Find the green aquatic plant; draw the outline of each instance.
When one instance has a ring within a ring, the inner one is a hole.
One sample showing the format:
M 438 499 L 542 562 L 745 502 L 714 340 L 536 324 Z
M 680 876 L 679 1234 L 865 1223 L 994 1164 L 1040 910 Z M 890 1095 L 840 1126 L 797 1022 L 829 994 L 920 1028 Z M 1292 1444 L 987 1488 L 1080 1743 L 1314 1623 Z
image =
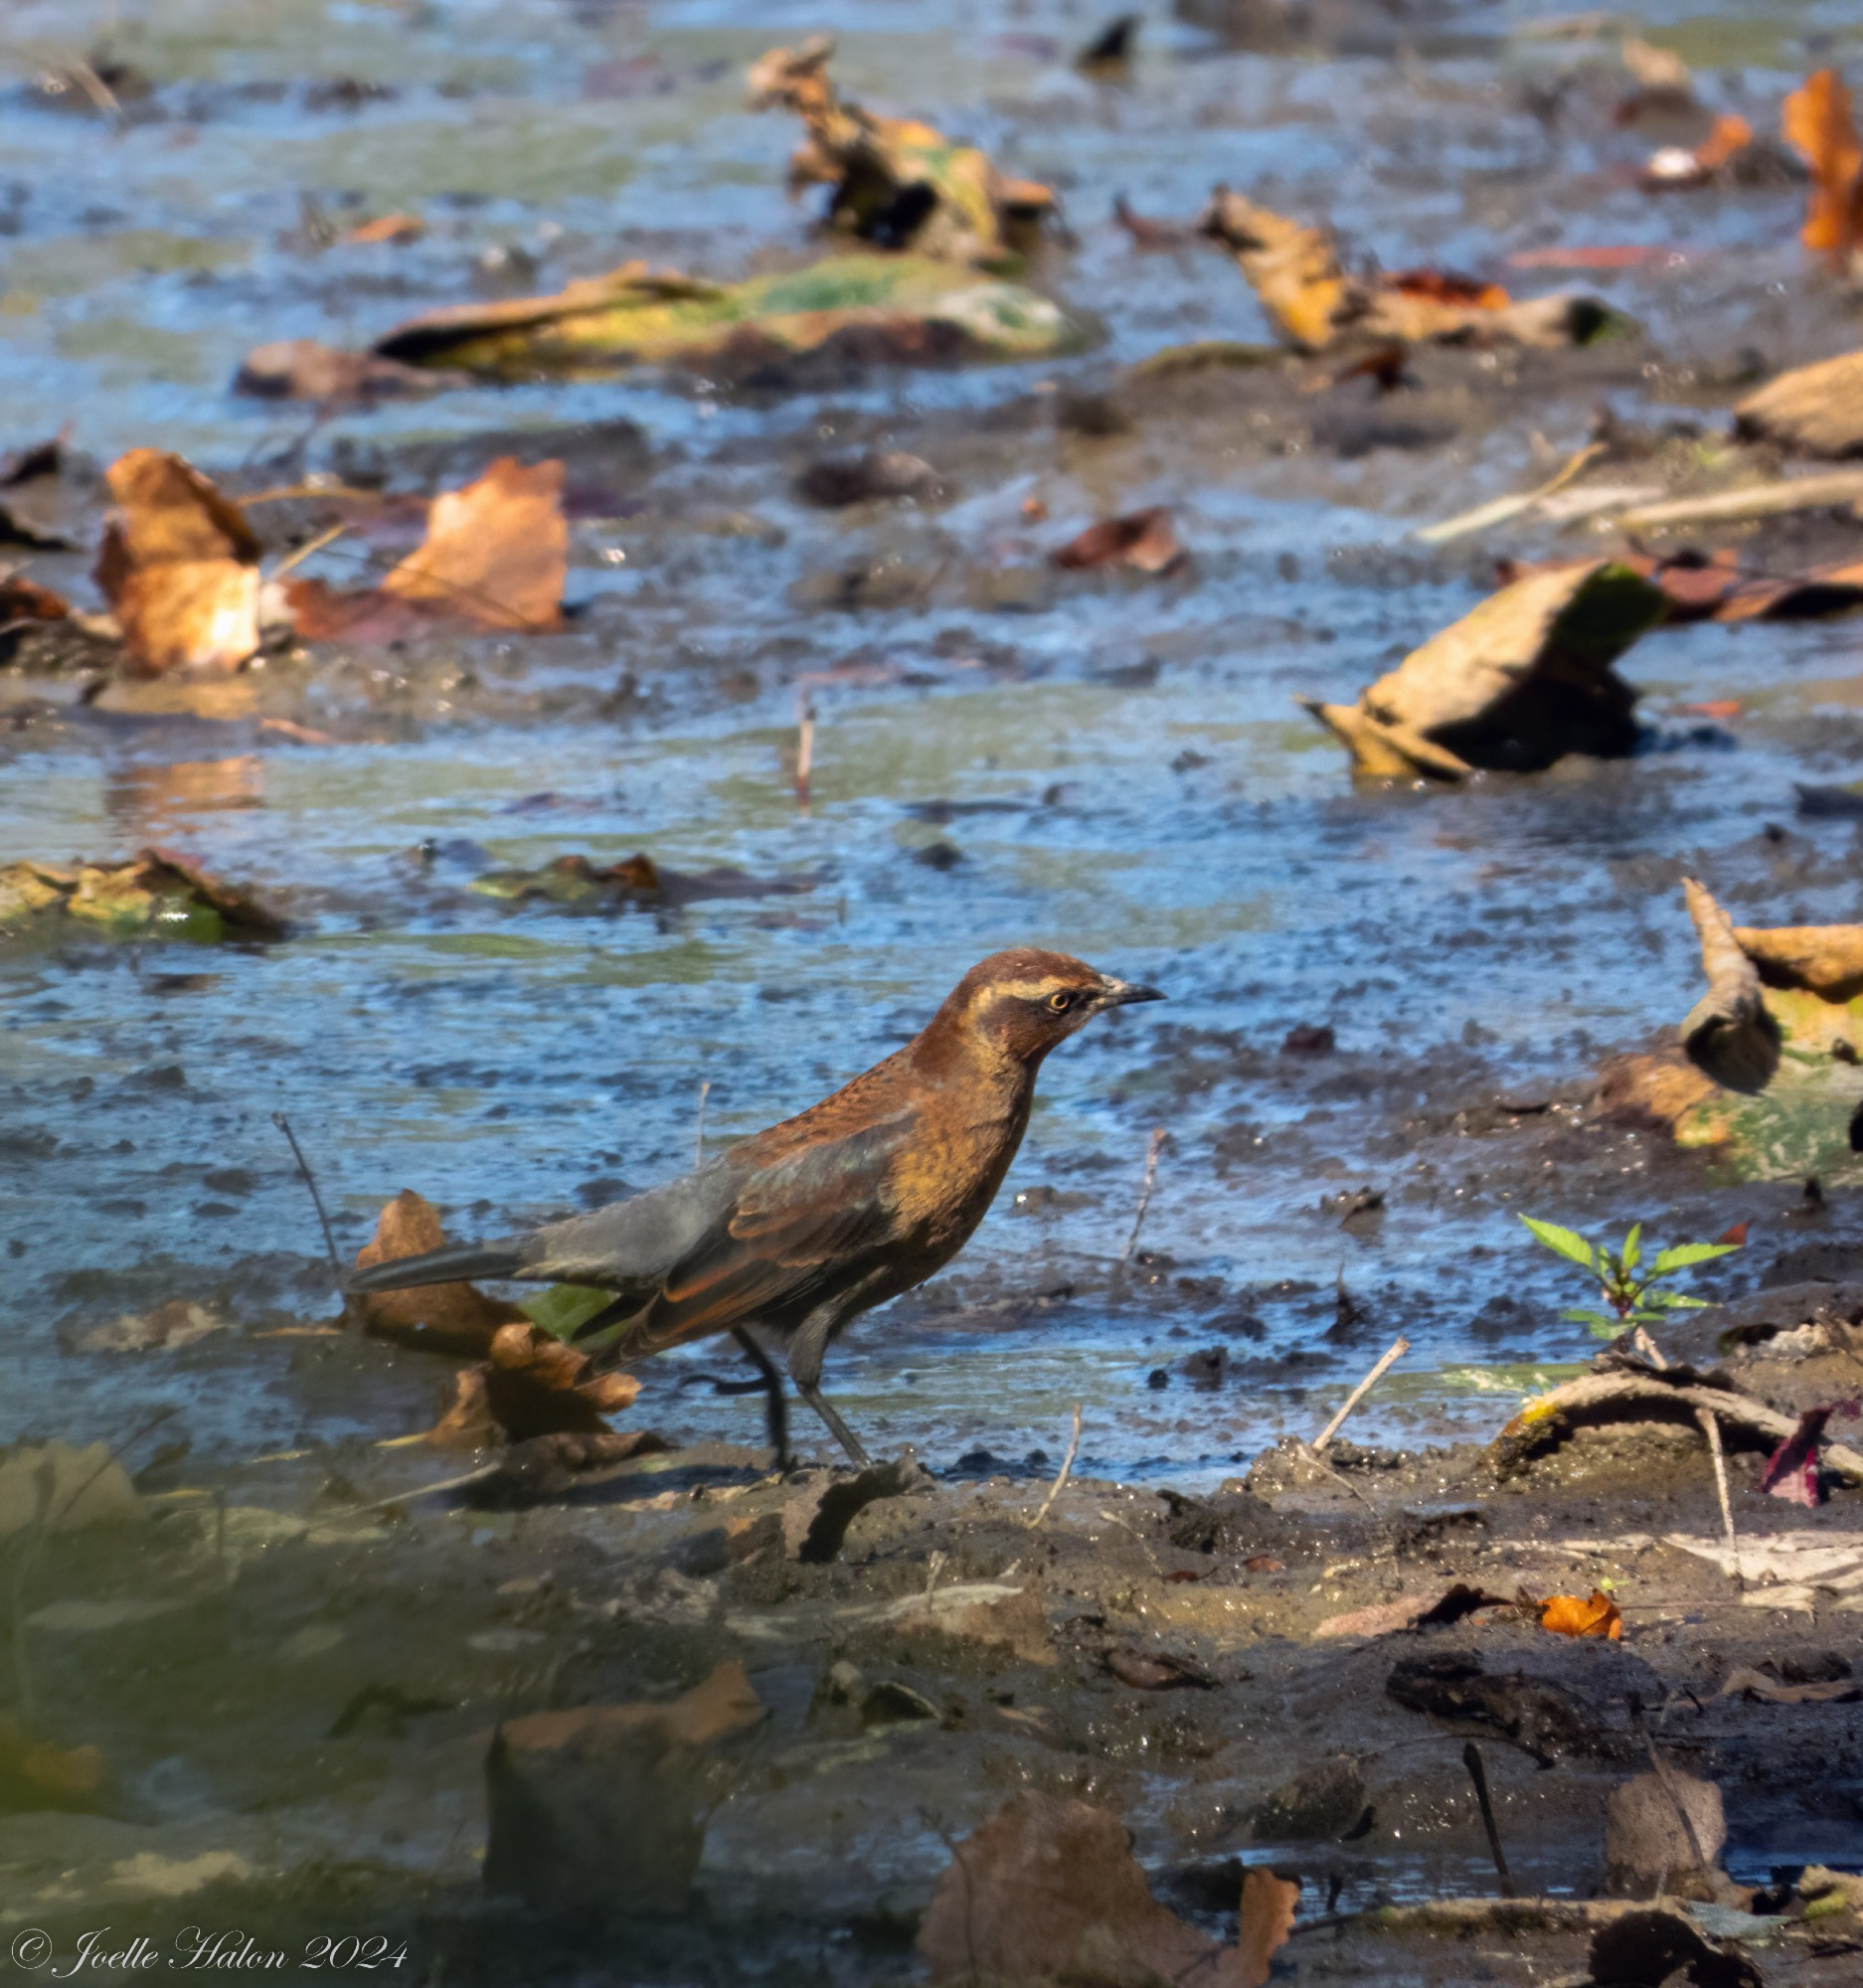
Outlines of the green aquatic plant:
M 1632 1226 L 1619 1248 L 1613 1252 L 1607 1243 L 1591 1243 L 1574 1231 L 1522 1215 L 1521 1221 L 1543 1246 L 1586 1270 L 1597 1283 L 1601 1301 L 1609 1310 L 1570 1309 L 1560 1315 L 1567 1321 L 1587 1324 L 1597 1338 L 1613 1339 L 1638 1328 L 1661 1323 L 1676 1310 L 1706 1308 L 1708 1301 L 1665 1287 L 1683 1269 L 1729 1254 L 1743 1246 L 1741 1241 L 1686 1243 L 1665 1248 L 1643 1263 L 1640 1223 Z

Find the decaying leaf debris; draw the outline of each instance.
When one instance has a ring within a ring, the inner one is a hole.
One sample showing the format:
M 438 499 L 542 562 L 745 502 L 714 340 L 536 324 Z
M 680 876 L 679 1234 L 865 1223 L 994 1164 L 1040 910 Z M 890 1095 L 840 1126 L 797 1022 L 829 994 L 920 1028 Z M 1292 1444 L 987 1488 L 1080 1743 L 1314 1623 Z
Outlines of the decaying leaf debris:
M 1863 925 L 1764 928 L 1735 925 L 1703 886 L 1687 879 L 1684 899 L 1697 931 L 1709 989 L 1682 1022 L 1675 1048 L 1617 1059 L 1605 1074 L 1605 1102 L 1654 1118 L 1670 1127 L 1679 1145 L 1709 1149 L 1746 1178 L 1856 1178 L 1862 1175 L 1863 1071 L 1855 1047 L 1863 1038 Z
M 1619 756 L 1635 746 L 1634 692 L 1614 673 L 1614 660 L 1664 612 L 1661 591 L 1619 563 L 1599 561 L 1516 580 L 1417 650 L 1347 707 L 1303 699 L 1307 709 L 1349 747 L 1357 770 L 1375 776 L 1461 780 L 1480 768 L 1526 771 L 1544 768 L 1571 751 Z
M 0 928 L 20 925 L 43 914 L 64 914 L 112 937 L 152 935 L 202 941 L 225 939 L 275 940 L 286 935 L 286 921 L 254 897 L 223 883 L 170 852 L 151 848 L 122 863 L 62 866 L 30 861 L 0 867 Z
M 1199 225 L 1201 232 L 1231 251 L 1280 336 L 1301 352 L 1321 352 L 1349 334 L 1375 343 L 1514 343 L 1545 348 L 1588 344 L 1623 322 L 1597 299 L 1569 294 L 1517 301 L 1501 286 L 1429 269 L 1356 276 L 1344 270 L 1332 233 L 1273 214 L 1227 188 L 1218 187 Z
M 1863 453 L 1863 350 L 1784 372 L 1740 402 L 1735 409 L 1736 432 L 1749 438 L 1772 441 L 1792 452 L 1823 457 L 1841 458 Z
M 782 106 L 801 116 L 808 134 L 789 162 L 791 190 L 823 185 L 832 189 L 826 217 L 829 227 L 879 245 L 952 260 L 990 265 L 1031 253 L 1056 200 L 1048 186 L 1003 176 L 984 153 L 920 121 L 878 116 L 841 99 L 827 72 L 834 41 L 819 34 L 796 48 L 772 48 L 750 69 L 749 89 L 754 107 Z
M 405 364 L 507 379 L 531 376 L 593 377 L 640 364 L 696 368 L 720 378 L 777 378 L 800 358 L 830 359 L 838 363 L 946 364 L 967 358 L 1032 359 L 1084 343 L 1083 334 L 1057 305 L 1029 288 L 956 263 L 917 253 L 893 256 L 862 252 L 832 256 L 798 269 L 724 285 L 628 263 L 604 275 L 579 280 L 556 295 L 445 307 L 410 321 L 379 339 L 373 352 Z

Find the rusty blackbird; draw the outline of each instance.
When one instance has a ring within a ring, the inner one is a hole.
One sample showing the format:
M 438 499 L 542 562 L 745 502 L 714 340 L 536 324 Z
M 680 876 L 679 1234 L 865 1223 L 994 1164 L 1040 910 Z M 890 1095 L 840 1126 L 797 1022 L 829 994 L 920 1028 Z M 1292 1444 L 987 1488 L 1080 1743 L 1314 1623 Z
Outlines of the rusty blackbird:
M 348 1280 L 355 1293 L 482 1277 L 573 1283 L 614 1291 L 615 1298 L 577 1332 L 578 1340 L 612 1332 L 603 1363 L 626 1364 L 698 1337 L 730 1331 L 757 1368 L 779 1465 L 789 1458 L 782 1382 L 763 1340 L 783 1345 L 794 1386 L 858 1466 L 868 1455 L 818 1388 L 825 1350 L 853 1318 L 925 1281 L 956 1254 L 990 1206 L 1027 1128 L 1036 1075 L 1047 1054 L 1103 1010 L 1164 997 L 1157 989 L 1116 979 L 1065 954 L 1017 947 L 974 965 L 913 1041 L 808 1110 L 735 1144 L 681 1180 L 489 1246 L 455 1246 L 369 1266 Z

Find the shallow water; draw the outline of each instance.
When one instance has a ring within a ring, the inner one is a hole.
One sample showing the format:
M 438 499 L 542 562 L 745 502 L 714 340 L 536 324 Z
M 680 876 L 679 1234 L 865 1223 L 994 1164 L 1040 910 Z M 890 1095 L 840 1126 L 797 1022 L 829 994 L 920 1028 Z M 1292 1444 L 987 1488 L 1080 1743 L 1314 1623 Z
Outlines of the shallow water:
M 1214 1482 L 1282 1429 L 1309 1430 L 1398 1330 L 1415 1350 L 1353 1427 L 1367 1437 L 1481 1431 L 1546 1365 L 1584 1356 L 1557 1267 L 1525 1242 L 1515 1214 L 1707 1234 L 1752 1215 L 1768 1253 L 1855 1233 L 1842 1201 L 1815 1231 L 1786 1219 L 1795 1191 L 1721 1185 L 1627 1134 L 1544 1137 L 1606 1054 L 1678 1019 L 1698 991 L 1680 875 L 1777 923 L 1855 914 L 1854 831 L 1819 821 L 1777 841 L 1795 780 L 1849 777 L 1859 752 L 1855 624 L 1665 631 L 1626 660 L 1654 729 L 1647 754 L 1445 794 L 1359 790 L 1291 696 L 1342 698 L 1479 596 L 1483 541 L 1430 555 L 1413 528 L 1541 477 L 1582 440 L 1599 400 L 1626 419 L 1672 417 L 1692 376 L 1754 345 L 1775 365 L 1854 342 L 1837 300 L 1806 282 L 1790 189 L 1650 200 L 1628 180 L 1645 143 L 1580 114 L 1550 129 L 1520 105 L 1523 86 L 1603 55 L 1515 36 L 1536 9 L 1474 7 L 1418 33 L 1412 55 L 1234 52 L 1192 24 L 1150 21 L 1131 88 L 1089 85 L 1064 64 L 1087 24 L 1071 10 L 884 9 L 198 3 L 122 13 L 111 46 L 154 81 L 124 128 L 48 102 L 34 69 L 92 43 L 78 9 L 14 8 L 0 179 L 15 184 L 0 361 L 10 443 L 59 426 L 99 458 L 152 441 L 221 471 L 287 459 L 291 471 L 473 432 L 627 419 L 651 450 L 607 516 L 578 525 L 572 638 L 469 648 L 458 697 L 351 668 L 302 688 L 304 717 L 352 743 L 307 748 L 229 723 L 88 714 L 1 746 L 0 858 L 115 855 L 155 841 L 281 899 L 298 934 L 266 951 L 72 943 L 0 961 L 11 1331 L 0 1345 L 0 1433 L 109 1434 L 172 1402 L 200 1458 L 421 1427 L 435 1379 L 392 1361 L 377 1388 L 306 1390 L 277 1343 L 229 1336 L 179 1355 L 113 1359 L 70 1351 L 72 1329 L 169 1297 L 222 1294 L 241 1325 L 329 1314 L 313 1218 L 269 1113 L 289 1112 L 351 1250 L 388 1195 L 415 1186 L 473 1236 L 676 1173 L 692 1155 L 700 1083 L 711 1141 L 797 1109 L 909 1036 L 970 960 L 1006 942 L 1052 943 L 1166 986 L 1172 1003 L 1105 1023 L 1054 1060 L 1011 1186 L 958 1265 L 925 1295 L 858 1326 L 831 1361 L 832 1391 L 871 1440 L 1042 1469 L 1085 1404 L 1084 1470 Z M 472 289 L 478 256 L 533 257 L 519 290 L 641 255 L 722 276 L 806 247 L 805 214 L 780 192 L 791 122 L 740 108 L 742 66 L 771 39 L 842 27 L 847 91 L 959 128 L 1062 189 L 1077 243 L 1046 274 L 1104 331 L 1099 350 L 1063 365 L 893 377 L 771 402 L 652 381 L 470 392 L 309 423 L 225 391 L 242 353 L 275 336 L 353 340 Z M 1599 285 L 1650 327 L 1649 355 L 1546 396 L 1531 384 L 1433 446 L 1272 455 L 1238 417 L 1095 440 L 1053 426 L 1054 393 L 1182 338 L 1266 334 L 1242 278 L 1218 255 L 1136 255 L 1103 216 L 1115 190 L 1146 214 L 1189 216 L 1218 179 L 1341 227 L 1384 261 L 1476 265 L 1549 242 L 1676 242 L 1688 259 Z M 464 888 L 479 867 L 640 849 L 680 872 L 726 864 L 808 888 L 621 917 L 501 904 Z M 1849 8 L 1650 8 L 1698 64 L 1745 66 L 1725 100 L 1765 102 L 1863 34 Z M 895 438 L 950 474 L 948 501 L 890 513 L 805 510 L 788 477 L 812 451 Z M 1094 514 L 1167 501 L 1195 563 L 1184 580 L 1050 580 L 1040 555 Z M 645 1376 L 644 1416 L 672 1436 L 751 1435 L 759 1408 L 703 1385 L 730 1364 L 702 1346 Z M 432 232 L 415 248 L 308 251 L 291 240 L 305 193 L 329 214 L 422 210 Z M 790 792 L 795 677 L 846 667 L 814 693 L 821 724 L 810 806 Z M 1133 1272 L 1114 1280 L 1153 1125 L 1171 1132 Z M 1220 1342 L 1237 1363 L 1215 1390 L 1146 1378 Z M 844 611 L 808 589 L 856 561 L 886 580 Z M 1279 1056 L 1289 1028 L 1333 1023 L 1336 1058 Z M 1483 1143 L 1451 1122 L 1500 1100 L 1530 1104 Z M 393 88 L 348 108 L 311 86 L 343 76 Z M 1343 1227 L 1337 1197 L 1371 1185 L 1386 1211 Z M 593 696 L 629 676 L 645 695 L 592 718 Z M 1022 612 L 1000 606 L 1007 570 L 1032 574 Z M 1732 730 L 1678 709 L 1738 699 Z M 1339 1325 L 1341 1277 L 1369 1316 Z

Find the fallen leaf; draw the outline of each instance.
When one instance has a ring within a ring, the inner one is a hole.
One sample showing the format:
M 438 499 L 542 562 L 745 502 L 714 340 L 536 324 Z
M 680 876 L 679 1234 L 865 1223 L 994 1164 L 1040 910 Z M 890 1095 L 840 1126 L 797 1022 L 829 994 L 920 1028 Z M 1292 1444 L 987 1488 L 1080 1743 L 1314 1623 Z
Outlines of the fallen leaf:
M 342 238 L 346 243 L 357 245 L 409 244 L 421 240 L 426 232 L 426 225 L 419 216 L 395 213 L 379 217 L 350 228 Z
M 1098 571 L 1122 566 L 1141 573 L 1168 576 L 1182 569 L 1189 558 L 1176 537 L 1167 508 L 1153 507 L 1092 525 L 1051 555 L 1054 566 L 1068 570 Z
M 1664 622 L 1680 625 L 1707 619 L 1729 624 L 1755 620 L 1768 621 L 1820 619 L 1863 609 L 1863 562 L 1847 563 L 1780 576 L 1751 573 L 1741 567 L 1737 551 L 1727 548 L 1707 556 L 1687 549 L 1659 556 L 1635 552 L 1624 556 L 1621 563 L 1662 590 L 1666 606 Z M 1505 560 L 1497 563 L 1497 575 L 1506 584 L 1533 572 L 1571 571 L 1585 562 L 1551 562 L 1541 565 Z
M 360 1307 L 367 1332 L 400 1343 L 472 1359 L 489 1358 L 494 1338 L 502 1327 L 529 1322 L 517 1306 L 485 1295 L 468 1281 L 362 1294 L 352 1300 Z M 357 1254 L 357 1268 L 443 1248 L 446 1240 L 437 1212 L 417 1193 L 406 1189 L 381 1210 L 374 1239 Z
M 178 1350 L 231 1327 L 232 1320 L 212 1308 L 186 1299 L 174 1299 L 143 1314 L 127 1314 L 84 1333 L 76 1342 L 82 1352 L 143 1352 L 157 1349 Z
M 1739 1665 L 1729 1672 L 1717 1697 L 1740 1696 L 1779 1705 L 1817 1704 L 1851 1702 L 1863 1697 L 1863 1684 L 1851 1678 L 1793 1684 L 1782 1683 L 1754 1668 Z
M 259 543 L 239 506 L 223 496 L 208 479 L 178 456 L 146 448 L 130 451 L 110 465 L 105 479 L 116 509 L 106 526 L 95 576 L 121 629 L 129 673 L 153 677 L 175 669 L 237 670 L 259 646 Z
M 1218 186 L 1199 224 L 1201 232 L 1231 250 L 1280 336 L 1302 352 L 1319 352 L 1347 333 L 1382 342 L 1516 343 L 1547 348 L 1589 343 L 1622 321 L 1597 300 L 1567 294 L 1517 302 L 1500 286 L 1435 269 L 1412 269 L 1363 277 L 1345 273 L 1331 232 L 1294 223 Z
M 670 1445 L 651 1429 L 601 1429 L 562 1431 L 511 1441 L 501 1452 L 494 1467 L 463 1488 L 468 1503 L 479 1509 L 520 1509 L 529 1505 L 558 1500 L 594 1474 L 640 1455 L 664 1452 Z M 498 1439 L 487 1408 L 482 1433 L 470 1446 L 480 1446 Z
M 917 1945 L 934 1983 L 973 1983 L 980 1980 L 1037 1981 L 1073 1975 L 1095 1980 L 1138 1973 L 1214 1988 L 1236 1977 L 1218 1968 L 1222 1949 L 1153 1899 L 1128 1846 L 1127 1831 L 1114 1814 L 1092 1804 L 1024 1791 L 952 1848 L 951 1860 L 921 1922 Z
M 1420 1627 L 1453 1623 L 1483 1607 L 1507 1605 L 1503 1598 L 1462 1582 L 1454 1582 L 1448 1588 L 1411 1591 L 1385 1603 L 1373 1604 L 1323 1619 L 1314 1630 L 1315 1637 L 1332 1638 L 1351 1636 L 1376 1637 Z
M 1050 356 L 1082 345 L 1086 336 L 1053 302 L 1029 288 L 927 255 L 835 255 L 799 268 L 721 285 L 633 263 L 572 284 L 556 295 L 448 307 L 410 321 L 376 341 L 374 354 L 418 367 L 441 367 L 495 378 L 588 377 L 636 365 L 674 365 L 702 371 L 707 377 L 789 385 L 805 360 L 837 377 L 850 365 L 937 365 L 963 358 L 1011 360 Z
M 941 490 L 937 472 L 925 460 L 909 453 L 872 451 L 859 455 L 821 458 L 809 464 L 795 479 L 796 494 L 806 502 L 824 509 L 846 508 L 858 503 L 937 496 Z
M 14 452 L 0 469 L 0 543 L 50 551 L 77 549 L 82 540 L 79 512 L 95 480 L 93 474 L 76 475 L 61 435 Z
M 425 542 L 372 589 L 340 593 L 313 580 L 288 581 L 285 595 L 299 633 L 310 640 L 387 641 L 438 623 L 490 630 L 555 631 L 563 626 L 561 599 L 568 562 L 568 529 L 561 506 L 563 463 L 552 459 L 526 468 L 511 457 L 500 457 L 472 485 L 436 496 L 430 505 Z
M 1737 1246 L 1744 1246 L 1749 1239 L 1750 1221 L 1744 1220 L 1731 1226 L 1714 1240 L 1719 1243 Z
M 799 895 L 814 889 L 817 878 L 760 878 L 727 865 L 700 872 L 680 872 L 660 866 L 642 851 L 602 867 L 579 853 L 561 856 L 535 869 L 501 869 L 484 872 L 468 887 L 480 895 L 520 902 L 542 899 L 561 905 L 605 909 L 668 908 L 723 899 Z
M 1620 563 L 1601 561 L 1526 577 L 1505 587 L 1417 650 L 1347 707 L 1300 700 L 1352 751 L 1356 770 L 1378 776 L 1461 779 L 1478 766 L 1521 771 L 1540 770 L 1571 751 L 1622 756 L 1635 745 L 1634 694 L 1611 665 L 1665 611 L 1661 591 Z
M 51 589 L 19 574 L 11 574 L 0 579 L 0 635 L 23 624 L 61 620 L 69 617 L 71 610 L 64 598 Z
M 1848 94 L 1836 70 L 1819 70 L 1785 98 L 1781 113 L 1782 135 L 1807 163 L 1812 181 L 1800 239 L 1806 248 L 1843 261 L 1863 235 L 1863 145 L 1859 143 Z
M 1803 1410 L 1794 1429 L 1770 1456 L 1761 1477 L 1760 1488 L 1769 1494 L 1813 1508 L 1825 1501 L 1819 1461 L 1819 1446 L 1827 1423 L 1835 1414 L 1853 1418 L 1863 1411 L 1863 1403 L 1855 1398 Z
M 1793 452 L 1829 458 L 1841 458 L 1863 453 L 1863 350 L 1784 372 L 1735 406 L 1735 431 L 1741 438 L 1772 441 Z
M 1297 1879 L 1282 1879 L 1264 1867 L 1254 1866 L 1246 1870 L 1242 1887 L 1237 1963 L 1233 1978 L 1237 1988 L 1266 1988 L 1272 1971 L 1272 1959 L 1293 1930 L 1301 1886 Z
M 1619 54 L 1624 66 L 1642 89 L 1675 92 L 1687 97 L 1692 94 L 1692 77 L 1687 63 L 1675 52 L 1655 46 L 1637 36 L 1625 36 L 1620 45 Z
M 1105 1659 L 1106 1668 L 1115 1679 L 1133 1689 L 1155 1691 L 1186 1688 L 1213 1689 L 1218 1681 L 1194 1663 L 1159 1652 L 1148 1652 L 1121 1646 L 1108 1652 Z
M 1052 189 L 1001 175 L 984 153 L 918 121 L 877 116 L 841 99 L 828 74 L 833 39 L 818 35 L 796 48 L 772 48 L 748 73 L 752 107 L 783 106 L 801 116 L 808 135 L 789 163 L 791 190 L 818 184 L 829 186 L 828 227 L 890 248 L 984 264 L 1032 253 L 1054 202 Z
M 289 929 L 283 920 L 253 896 L 224 884 L 167 851 L 151 848 L 120 864 L 58 866 L 25 861 L 0 868 L 0 922 L 58 911 L 114 937 L 153 935 L 207 943 L 225 939 L 267 941 L 284 937 Z
M 101 1441 L 80 1446 L 54 1439 L 43 1443 L 20 1443 L 0 1451 L 0 1540 L 42 1524 L 54 1535 L 91 1527 L 141 1524 L 148 1519 L 148 1511 L 122 1464 Z
M 1602 1591 L 1595 1589 L 1589 1598 L 1584 1600 L 1572 1595 L 1554 1595 L 1539 1602 L 1541 1627 L 1551 1632 L 1576 1638 L 1601 1637 L 1615 1641 L 1621 1639 L 1621 1612 L 1613 1600 Z

